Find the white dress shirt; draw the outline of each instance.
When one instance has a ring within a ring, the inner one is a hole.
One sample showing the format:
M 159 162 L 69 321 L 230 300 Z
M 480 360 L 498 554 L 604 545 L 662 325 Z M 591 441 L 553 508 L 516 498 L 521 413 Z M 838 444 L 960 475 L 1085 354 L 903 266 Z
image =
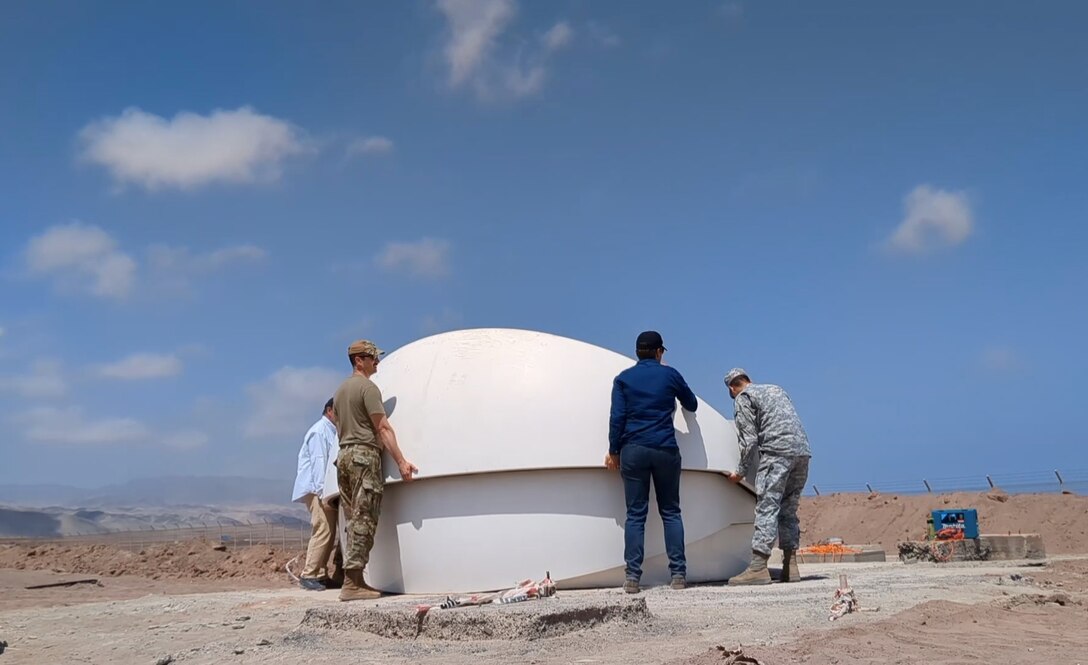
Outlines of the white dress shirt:
M 298 456 L 298 466 L 292 501 L 302 501 L 309 493 L 321 497 L 323 491 L 327 464 L 332 452 L 338 448 L 339 443 L 336 427 L 327 417 L 323 416 L 307 432 Z

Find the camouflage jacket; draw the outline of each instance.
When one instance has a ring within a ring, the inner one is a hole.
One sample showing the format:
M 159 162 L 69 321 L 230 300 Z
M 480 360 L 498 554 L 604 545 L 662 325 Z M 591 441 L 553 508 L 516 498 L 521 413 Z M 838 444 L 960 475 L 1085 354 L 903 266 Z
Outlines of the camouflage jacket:
M 739 474 L 746 475 L 757 449 L 763 454 L 772 454 L 786 456 L 810 456 L 811 452 L 806 432 L 788 394 L 778 385 L 752 383 L 734 399 L 734 414 L 740 449 Z

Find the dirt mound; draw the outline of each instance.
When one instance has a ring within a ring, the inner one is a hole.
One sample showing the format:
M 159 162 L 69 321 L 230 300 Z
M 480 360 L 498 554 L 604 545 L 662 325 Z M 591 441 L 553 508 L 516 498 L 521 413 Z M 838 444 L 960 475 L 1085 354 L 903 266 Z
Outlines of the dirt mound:
M 238 579 L 287 580 L 282 566 L 297 553 L 283 551 L 267 546 L 240 547 L 228 550 L 204 540 L 193 540 L 160 545 L 153 545 L 138 551 L 132 551 L 105 544 L 73 545 L 69 546 L 52 544 L 39 545 L 23 544 L 0 545 L 0 568 L 10 568 L 18 570 L 47 570 L 108 576 L 132 575 L 155 579 L 203 579 L 207 580 Z
M 838 494 L 803 498 L 799 512 L 803 544 L 813 544 L 832 537 L 838 537 L 851 544 L 880 544 L 886 552 L 896 552 L 897 541 L 924 539 L 926 531 L 926 518 L 931 510 L 951 508 L 975 508 L 978 512 L 981 533 L 1041 533 L 1048 554 L 1088 553 L 1088 520 L 1083 519 L 1088 512 L 1088 497 L 1058 494 L 1019 494 L 1009 495 L 999 491 L 992 492 L 913 495 L 892 495 Z
M 1050 562 L 1047 566 L 1032 574 L 1030 581 L 1044 590 L 1062 591 L 1082 593 L 1088 593 L 1088 560 L 1079 559 Z
M 743 655 L 753 660 L 731 662 L 794 665 L 805 663 L 950 663 L 986 662 L 1048 664 L 1066 662 L 1088 652 L 1088 633 L 1084 630 L 1088 617 L 1088 611 L 1081 605 L 1062 601 L 1061 597 L 1040 597 L 1040 601 L 1015 605 L 1000 602 L 978 605 L 968 605 L 946 601 L 931 601 L 875 623 L 836 627 L 831 631 L 813 631 L 784 646 L 743 648 Z M 689 659 L 673 661 L 672 665 L 722 665 L 728 661 L 729 650 L 719 649 Z

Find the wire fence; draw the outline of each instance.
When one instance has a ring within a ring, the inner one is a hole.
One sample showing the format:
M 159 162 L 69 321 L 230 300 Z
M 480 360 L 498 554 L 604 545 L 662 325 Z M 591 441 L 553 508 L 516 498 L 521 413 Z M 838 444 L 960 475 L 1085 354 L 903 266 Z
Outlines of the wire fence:
M 1011 494 L 1022 493 L 1061 493 L 1088 494 L 1088 468 L 1046 471 L 1032 471 L 963 476 L 923 478 L 907 481 L 902 480 L 880 482 L 874 481 L 834 484 L 815 483 L 806 488 L 806 496 L 838 493 L 856 493 L 860 492 L 898 494 L 915 494 L 984 491 L 999 489 Z
M 108 530 L 59 536 L 2 538 L 0 544 L 27 543 L 37 545 L 55 544 L 68 546 L 101 544 L 132 551 L 139 551 L 155 545 L 165 545 L 196 540 L 203 540 L 229 549 L 257 546 L 269 546 L 284 549 L 305 549 L 312 529 L 305 523 L 280 523 L 268 522 L 256 524 L 214 524 L 181 522 L 128 530 Z

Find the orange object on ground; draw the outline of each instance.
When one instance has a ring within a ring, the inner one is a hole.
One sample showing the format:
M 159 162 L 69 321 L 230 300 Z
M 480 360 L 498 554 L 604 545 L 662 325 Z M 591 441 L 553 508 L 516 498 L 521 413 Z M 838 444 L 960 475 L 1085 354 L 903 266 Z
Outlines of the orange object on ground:
M 831 555 L 854 554 L 859 553 L 860 550 L 836 543 L 837 544 L 819 544 L 799 549 L 798 553 L 804 555 Z

